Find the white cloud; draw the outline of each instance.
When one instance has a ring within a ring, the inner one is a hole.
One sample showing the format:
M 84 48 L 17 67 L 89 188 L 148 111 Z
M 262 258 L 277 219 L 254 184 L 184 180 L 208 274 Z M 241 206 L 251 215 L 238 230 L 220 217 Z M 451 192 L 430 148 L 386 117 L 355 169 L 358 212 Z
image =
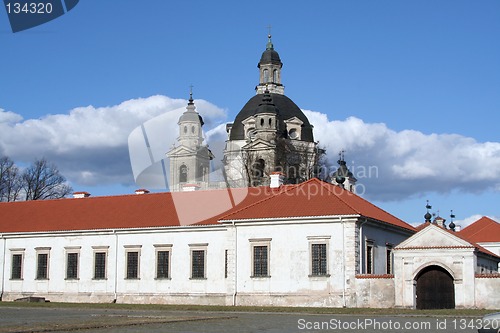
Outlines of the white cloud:
M 117 183 L 124 184 L 133 182 L 127 145 L 127 138 L 133 129 L 150 119 L 173 110 L 185 107 L 188 100 L 170 98 L 165 96 L 156 95 L 146 98 L 132 99 L 113 106 L 103 107 L 86 106 L 73 109 L 67 114 L 48 115 L 40 119 L 29 119 L 22 122 L 22 117 L 11 112 L 0 111 L 0 152 L 10 157 L 17 162 L 30 162 L 36 158 L 45 157 L 56 164 L 64 175 L 71 181 L 84 185 L 108 184 Z M 195 100 L 198 110 L 204 117 L 207 124 L 213 124 L 225 119 L 225 111 L 204 100 Z M 172 128 L 166 128 L 167 132 Z
M 306 110 L 305 113 L 315 128 L 315 139 L 320 141 L 320 145 L 326 146 L 328 158 L 334 162 L 340 149 L 346 149 L 346 160 L 360 183 L 366 186 L 367 198 L 381 200 L 397 200 L 428 192 L 449 192 L 456 189 L 473 192 L 479 192 L 489 189 L 498 189 L 500 182 L 500 142 L 478 142 L 474 139 L 456 134 L 426 134 L 413 130 L 395 131 L 380 123 L 369 124 L 353 116 L 342 121 L 330 121 L 325 114 Z M 370 167 L 377 171 L 370 174 L 364 172 Z
M 371 200 L 400 200 L 430 192 L 448 192 L 459 190 L 470 192 L 480 192 L 500 189 L 500 142 L 479 142 L 472 138 L 454 134 L 426 134 L 414 130 L 394 131 L 382 123 L 366 123 L 360 119 L 353 117 L 342 120 L 329 120 L 327 115 L 313 111 L 304 111 L 314 126 L 315 137 L 327 150 L 327 156 L 334 167 L 338 151 L 345 148 L 348 165 L 362 185 L 366 187 L 366 197 Z M 18 163 L 26 163 L 43 156 L 55 163 L 70 181 L 81 185 L 112 184 L 131 184 L 133 180 L 127 143 L 129 135 L 136 128 L 157 117 L 167 120 L 164 127 L 149 123 L 156 126 L 153 133 L 165 131 L 164 135 L 149 138 L 155 155 L 159 156 L 170 149 L 172 138 L 176 137 L 177 118 L 187 104 L 186 100 L 157 95 L 146 98 L 131 99 L 115 106 L 101 107 L 86 106 L 73 109 L 67 114 L 48 115 L 40 119 L 23 120 L 20 115 L 0 109 L 0 152 L 9 156 Z M 216 156 L 214 162 L 220 162 L 226 134 L 224 121 L 226 116 L 226 111 L 204 100 L 195 101 L 197 109 L 204 117 L 207 142 Z M 168 143 L 162 141 L 164 136 L 170 138 Z

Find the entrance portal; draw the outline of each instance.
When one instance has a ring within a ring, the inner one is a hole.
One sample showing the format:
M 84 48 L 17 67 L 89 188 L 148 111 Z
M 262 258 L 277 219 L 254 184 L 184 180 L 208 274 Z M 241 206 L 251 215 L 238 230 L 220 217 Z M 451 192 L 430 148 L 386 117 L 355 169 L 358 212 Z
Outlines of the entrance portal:
M 433 265 L 425 268 L 416 276 L 416 294 L 417 298 L 416 305 L 417 309 L 451 309 L 455 308 L 455 294 L 453 277 L 444 269 L 442 267 Z

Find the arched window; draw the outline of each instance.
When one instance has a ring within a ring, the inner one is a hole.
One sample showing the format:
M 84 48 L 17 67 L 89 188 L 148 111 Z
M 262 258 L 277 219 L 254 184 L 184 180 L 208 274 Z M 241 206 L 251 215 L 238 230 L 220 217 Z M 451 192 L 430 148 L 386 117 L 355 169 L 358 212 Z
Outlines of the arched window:
M 260 123 L 261 127 L 265 126 L 264 125 L 264 120 L 262 117 Z
M 262 179 L 264 176 L 265 165 L 265 161 L 262 159 L 258 159 L 252 166 L 252 185 L 255 186 L 261 185 L 262 181 Z
M 181 165 L 179 172 L 179 182 L 182 183 L 186 183 L 187 181 L 187 166 L 183 164 L 184 165 Z
M 268 121 L 270 128 L 272 125 L 272 118 L 269 118 Z
M 191 131 L 194 135 L 195 131 L 195 126 L 193 125 L 191 129 Z
M 278 83 L 278 71 L 279 70 L 275 69 L 273 71 L 273 81 L 274 83 Z
M 187 133 L 187 126 L 184 126 L 184 131 L 183 129 L 184 133 Z
M 264 69 L 263 72 L 263 81 L 265 82 L 269 82 L 269 76 L 268 69 Z

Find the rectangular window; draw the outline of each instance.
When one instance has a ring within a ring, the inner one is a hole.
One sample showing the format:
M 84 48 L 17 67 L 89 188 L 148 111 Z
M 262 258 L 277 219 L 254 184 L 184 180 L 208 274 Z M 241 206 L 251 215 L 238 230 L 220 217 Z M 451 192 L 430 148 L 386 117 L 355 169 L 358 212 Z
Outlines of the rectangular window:
M 253 272 L 252 277 L 269 277 L 268 264 L 268 246 L 264 245 L 253 245 Z
M 327 244 L 311 244 L 311 276 L 323 276 L 328 274 L 327 267 Z
M 106 263 L 107 253 L 105 252 L 94 252 L 94 279 L 99 280 L 106 279 Z
M 169 274 L 169 267 L 170 251 L 163 250 L 159 250 L 158 252 L 157 250 L 157 273 L 156 278 L 159 279 L 166 279 L 170 277 Z
M 126 252 L 126 279 L 138 279 L 139 277 L 139 252 L 135 251 L 128 251 L 130 252 Z
M 67 253 L 67 262 L 66 279 L 78 279 L 78 261 L 79 253 Z
M 37 270 L 36 279 L 41 280 L 49 279 L 48 278 L 48 264 L 49 254 L 47 253 L 38 253 L 37 256 Z
M 392 245 L 387 245 L 386 248 L 386 274 L 393 274 L 393 260 L 392 249 Z
M 228 276 L 228 250 L 225 250 L 224 267 L 224 277 L 227 278 Z
M 196 279 L 201 279 L 205 278 L 205 250 L 193 250 L 191 251 L 192 263 L 191 278 Z
M 22 271 L 23 255 L 21 254 L 13 254 L 12 257 L 12 264 L 11 279 L 16 280 L 21 280 L 22 278 Z
M 366 244 L 366 274 L 374 274 L 374 245 L 372 241 L 367 241 Z

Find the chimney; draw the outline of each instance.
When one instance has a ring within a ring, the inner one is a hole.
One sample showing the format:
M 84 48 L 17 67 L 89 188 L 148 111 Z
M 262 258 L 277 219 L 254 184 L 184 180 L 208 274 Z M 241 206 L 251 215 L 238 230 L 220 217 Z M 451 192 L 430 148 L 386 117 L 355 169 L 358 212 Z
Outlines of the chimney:
M 85 198 L 90 196 L 91 194 L 87 192 L 74 192 L 73 194 L 73 198 Z
M 447 221 L 443 218 L 438 216 L 434 219 L 434 223 L 443 228 L 446 228 L 445 221 Z
M 146 194 L 150 193 L 150 191 L 146 189 L 137 189 L 136 191 L 135 189 L 135 194 L 139 195 Z
M 270 176 L 271 180 L 270 184 L 270 188 L 278 188 L 282 186 L 284 182 L 284 177 L 283 173 L 279 172 L 273 172 Z

